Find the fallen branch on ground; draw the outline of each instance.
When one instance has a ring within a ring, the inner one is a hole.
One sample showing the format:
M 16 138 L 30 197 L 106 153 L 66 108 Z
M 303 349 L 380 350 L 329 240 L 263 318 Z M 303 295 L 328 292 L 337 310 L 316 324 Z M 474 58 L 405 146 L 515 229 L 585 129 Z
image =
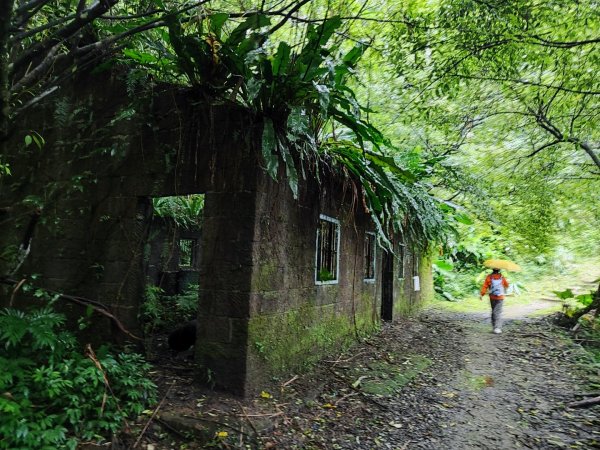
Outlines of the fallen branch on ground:
M 171 385 L 166 392 L 158 405 L 142 430 L 140 434 L 134 444 L 132 448 L 137 448 L 143 436 L 147 430 L 150 424 L 151 423 L 162 406 L 167 397 L 174 385 L 175 384 L 171 384 Z
M 570 408 L 583 408 L 590 407 L 595 405 L 600 404 L 600 396 L 596 396 L 598 397 L 595 397 L 579 401 L 571 403 L 567 405 Z

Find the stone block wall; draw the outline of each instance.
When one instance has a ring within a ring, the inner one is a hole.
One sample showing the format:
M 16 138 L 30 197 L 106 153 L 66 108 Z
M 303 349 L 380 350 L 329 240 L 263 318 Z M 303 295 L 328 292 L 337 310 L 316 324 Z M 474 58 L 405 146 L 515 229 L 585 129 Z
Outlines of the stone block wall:
M 320 181 L 310 178 L 300 185 L 298 199 L 293 198 L 292 192 L 282 175 L 277 183 L 261 172 L 256 198 L 256 228 L 253 252 L 254 270 L 252 275 L 247 348 L 248 352 L 248 373 L 246 391 L 250 392 L 257 389 L 271 377 L 306 368 L 308 364 L 352 342 L 356 335 L 371 332 L 379 325 L 380 311 L 380 276 L 373 282 L 364 282 L 364 249 L 365 233 L 372 229 L 372 224 L 352 190 L 335 175 L 321 176 Z M 321 213 L 340 221 L 339 273 L 338 282 L 334 284 L 315 284 L 315 261 L 317 229 Z
M 8 159 L 14 175 L 0 186 L 0 209 L 14 205 L 0 222 L 0 245 L 4 248 L 17 244 L 37 201 L 44 206 L 28 258 L 15 277 L 40 273 L 36 282 L 39 286 L 105 303 L 130 331 L 140 335 L 139 314 L 147 281 L 147 243 L 151 220 L 151 197 L 205 193 L 205 212 L 200 246 L 198 336 L 195 351 L 202 378 L 241 395 L 256 391 L 272 377 L 305 368 L 309 363 L 352 342 L 354 336 L 377 329 L 381 316 L 381 283 L 382 251 L 377 250 L 375 282 L 364 282 L 364 241 L 372 225 L 351 182 L 329 172 L 300 182 L 298 199 L 294 199 L 281 167 L 277 182 L 264 173 L 260 147 L 261 124 L 246 112 L 229 106 L 206 106 L 191 92 L 163 86 L 147 98 L 139 96 L 132 99 L 122 83 L 110 77 L 90 78 L 79 81 L 70 94 L 50 102 L 15 133 L 14 152 Z M 315 284 L 316 231 L 322 213 L 340 222 L 339 275 L 337 284 Z M 414 257 L 406 255 L 404 281 L 394 276 L 394 311 L 411 310 L 420 300 L 406 280 L 425 266 L 414 267 Z M 94 326 L 84 338 L 90 340 L 125 339 L 106 318 L 94 316 Z M 43 151 L 20 147 L 25 132 L 38 129 L 47 141 Z M 10 258 L 0 260 L 0 273 L 10 273 Z M 69 306 L 64 308 L 77 318 L 85 308 Z M 5 306 L 11 297 L 11 290 L 4 290 L 0 300 Z M 20 294 L 16 299 L 18 305 L 30 300 Z
M 252 119 L 248 114 L 230 106 L 199 107 L 193 92 L 159 85 L 149 98 L 130 96 L 123 82 L 110 76 L 90 76 L 80 80 L 64 95 L 51 100 L 27 119 L 15 133 L 7 158 L 14 174 L 0 183 L 0 210 L 9 211 L 0 222 L 0 245 L 6 253 L 15 252 L 28 221 L 29 215 L 39 203 L 43 208 L 40 220 L 36 227 L 30 253 L 15 278 L 38 273 L 37 286 L 103 303 L 135 334 L 140 335 L 138 316 L 146 284 L 144 253 L 149 230 L 150 197 L 209 192 L 208 201 L 216 211 L 227 210 L 231 197 L 223 192 L 248 191 L 255 178 Z M 95 317 L 89 336 L 97 341 L 124 339 L 102 317 Z M 46 142 L 42 150 L 30 146 L 23 149 L 23 138 L 31 129 L 40 132 Z M 12 273 L 12 258 L 0 259 L 0 274 Z M 70 305 L 63 308 L 76 318 L 86 309 Z M 14 299 L 13 304 L 24 306 L 32 300 L 21 294 Z M 5 305 L 9 304 L 11 291 L 4 288 L 0 300 Z

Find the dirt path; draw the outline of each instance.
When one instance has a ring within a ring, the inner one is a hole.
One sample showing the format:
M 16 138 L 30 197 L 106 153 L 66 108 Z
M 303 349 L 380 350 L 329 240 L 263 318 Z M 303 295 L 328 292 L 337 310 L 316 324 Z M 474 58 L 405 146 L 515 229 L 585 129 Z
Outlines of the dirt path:
M 351 364 L 338 364 L 334 366 L 335 380 L 325 384 L 318 399 L 322 407 L 326 404 L 336 405 L 334 412 L 317 413 L 311 409 L 301 426 L 286 434 L 279 442 L 282 448 L 358 448 L 481 449 L 556 448 L 600 448 L 599 416 L 597 410 L 574 410 L 564 407 L 587 391 L 576 363 L 583 354 L 580 348 L 575 347 L 547 323 L 508 321 L 502 335 L 491 334 L 487 318 L 429 313 L 417 321 L 394 324 L 372 343 L 374 351 L 369 358 L 355 358 Z M 419 358 L 427 358 L 432 364 L 400 388 L 397 382 L 400 374 L 408 372 L 407 367 L 418 365 Z M 362 393 L 350 397 L 354 392 L 347 386 L 363 376 Z M 520 317 L 517 312 L 509 309 L 506 316 Z
M 492 334 L 488 318 L 480 314 L 464 315 L 427 311 L 417 319 L 399 321 L 385 327 L 381 334 L 353 348 L 350 352 L 323 362 L 312 373 L 281 381 L 269 389 L 267 395 L 243 403 L 236 399 L 193 391 L 193 382 L 180 378 L 179 382 L 190 387 L 172 392 L 164 405 L 161 419 L 147 433 L 145 441 L 156 449 L 175 448 L 173 430 L 179 430 L 179 445 L 184 441 L 187 449 L 198 448 L 299 449 L 509 449 L 600 448 L 600 407 L 585 409 L 570 409 L 566 405 L 599 388 L 600 384 L 591 387 L 590 381 L 598 382 L 598 374 L 584 373 L 580 366 L 586 352 L 563 336 L 562 332 L 546 320 L 523 320 L 528 307 L 509 308 L 506 313 L 508 320 L 501 335 Z M 226 431 L 227 437 L 211 439 L 220 431 Z
M 580 378 L 574 365 L 580 352 L 539 324 L 516 323 L 509 321 L 502 335 L 498 336 L 489 332 L 489 325 L 473 322 L 464 324 L 466 353 L 463 369 L 454 375 L 447 388 L 457 394 L 451 421 L 452 431 L 444 433 L 444 448 L 460 449 L 573 448 L 592 448 L 599 435 L 595 435 L 594 430 L 586 425 L 598 419 L 597 411 L 574 412 L 564 405 L 575 400 L 574 393 L 581 392 Z M 507 311 L 514 317 L 520 318 L 515 311 Z

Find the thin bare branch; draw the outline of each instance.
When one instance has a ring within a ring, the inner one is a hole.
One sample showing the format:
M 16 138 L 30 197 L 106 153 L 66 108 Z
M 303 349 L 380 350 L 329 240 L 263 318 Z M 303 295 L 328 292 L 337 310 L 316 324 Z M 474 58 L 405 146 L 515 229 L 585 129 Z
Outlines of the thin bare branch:
M 0 0 L 0 9 L 6 16 L 6 20 L 0 20 L 0 142 L 4 141 L 8 133 L 9 109 L 10 101 L 9 90 L 9 74 L 7 69 L 9 62 L 8 49 L 9 29 L 10 19 L 12 16 L 14 4 L 14 0 Z
M 595 38 L 586 40 L 576 41 L 553 41 L 541 38 L 540 36 L 531 36 L 532 42 L 534 44 L 542 45 L 546 47 L 565 48 L 571 48 L 578 47 L 600 43 L 600 38 Z
M 105 15 L 99 18 L 99 20 L 129 20 L 133 19 L 149 17 L 161 13 L 165 13 L 165 10 L 159 9 L 155 9 L 142 13 L 129 15 L 113 16 L 109 15 Z
M 19 108 L 13 111 L 12 117 L 13 119 L 17 117 L 27 109 L 35 105 L 41 101 L 45 98 L 52 94 L 57 90 L 58 90 L 58 86 L 52 86 L 41 93 Z
M 39 7 L 50 2 L 52 0 L 33 0 L 31 1 L 26 3 L 22 5 L 15 10 L 15 15 L 19 15 L 23 14 L 23 13 Z
M 528 159 L 529 158 L 532 157 L 539 153 L 545 149 L 556 145 L 561 143 L 564 141 L 558 140 L 554 140 L 554 141 L 547 143 L 536 149 L 532 152 L 526 155 Z
M 95 3 L 78 15 L 70 22 L 43 41 L 39 42 L 21 55 L 13 64 L 13 73 L 17 72 L 30 63 L 31 59 L 38 55 L 45 53 L 56 44 L 62 42 L 71 37 L 86 25 L 92 22 L 109 10 L 119 0 L 103 0 Z
M 26 23 L 46 5 L 50 0 L 46 0 L 41 2 L 34 8 L 28 11 L 22 13 L 15 16 L 20 19 L 12 24 L 14 29 L 19 29 L 25 26 Z
M 569 138 L 568 141 L 573 143 L 577 145 L 585 151 L 592 160 L 596 166 L 600 169 L 600 156 L 597 151 L 594 150 L 588 142 L 582 141 L 576 138 Z
M 278 24 L 274 26 L 269 30 L 269 34 L 273 33 L 284 25 L 290 19 L 292 15 L 296 12 L 303 6 L 311 1 L 312 0 L 301 0 L 288 12 Z
M 493 81 L 504 82 L 534 86 L 555 90 L 578 94 L 593 95 L 600 95 L 600 91 L 594 90 L 582 90 L 549 84 L 520 79 L 515 79 L 499 77 L 489 77 L 469 75 L 460 73 L 451 73 L 448 75 L 457 78 L 470 79 L 484 81 Z
M 84 9 L 86 5 L 86 0 L 79 0 L 79 2 L 76 10 L 77 14 L 80 14 Z

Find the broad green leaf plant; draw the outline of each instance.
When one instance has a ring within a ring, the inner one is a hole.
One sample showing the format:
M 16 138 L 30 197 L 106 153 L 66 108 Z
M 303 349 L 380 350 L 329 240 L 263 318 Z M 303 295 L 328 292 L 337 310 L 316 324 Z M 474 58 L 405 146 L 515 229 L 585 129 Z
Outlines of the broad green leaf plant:
M 164 73 L 165 61 L 175 62 L 175 72 L 185 75 L 186 81 L 203 94 L 208 102 L 234 102 L 250 110 L 262 123 L 262 154 L 265 171 L 275 179 L 282 164 L 291 192 L 297 197 L 300 178 L 306 176 L 307 166 L 314 169 L 318 178 L 320 162 L 333 163 L 358 184 L 356 191 L 373 218 L 383 244 L 391 245 L 388 237 L 391 230 L 408 233 L 415 243 L 438 239 L 448 230 L 438 203 L 428 193 L 419 173 L 400 166 L 399 160 L 385 155 L 392 146 L 385 136 L 364 117 L 369 110 L 361 106 L 348 82 L 355 70 L 358 61 L 368 48 L 367 42 L 358 42 L 348 48 L 343 40 L 338 43 L 332 37 L 344 26 L 340 17 L 331 17 L 316 24 L 307 25 L 303 42 L 293 47 L 285 41 L 274 42 L 273 35 L 280 25 L 273 26 L 269 17 L 259 13 L 251 14 L 241 22 L 224 13 L 216 13 L 199 20 L 192 26 L 184 16 L 176 15 L 167 17 L 168 35 L 155 56 L 145 56 L 130 49 L 123 54 L 136 62 L 145 57 L 146 67 L 152 66 L 151 61 L 159 61 L 154 67 Z

